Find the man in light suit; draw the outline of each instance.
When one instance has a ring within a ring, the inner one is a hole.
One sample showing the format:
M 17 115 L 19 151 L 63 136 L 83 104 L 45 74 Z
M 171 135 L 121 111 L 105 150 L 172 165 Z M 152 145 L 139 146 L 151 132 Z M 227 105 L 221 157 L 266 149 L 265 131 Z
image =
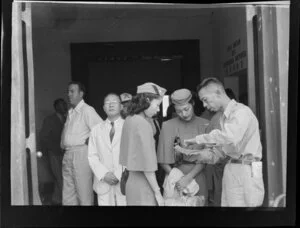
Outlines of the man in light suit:
M 119 163 L 119 158 L 121 135 L 124 122 L 120 115 L 121 108 L 121 104 L 119 96 L 113 93 L 109 93 L 104 99 L 104 104 L 103 108 L 108 118 L 104 122 L 97 125 L 93 128 L 89 139 L 88 152 L 88 158 L 90 166 L 94 174 L 94 182 L 93 187 L 98 197 L 98 206 L 126 206 L 126 197 L 120 192 L 120 182 L 122 171 L 122 167 Z

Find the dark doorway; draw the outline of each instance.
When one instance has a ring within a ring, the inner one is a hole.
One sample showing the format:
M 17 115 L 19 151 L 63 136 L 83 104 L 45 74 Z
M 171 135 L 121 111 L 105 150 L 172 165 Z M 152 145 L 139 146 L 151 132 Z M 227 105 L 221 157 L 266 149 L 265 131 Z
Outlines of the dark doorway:
M 175 90 L 183 87 L 195 91 L 196 86 L 200 80 L 200 67 L 199 40 L 181 40 L 177 41 L 149 41 L 127 42 L 89 43 L 71 44 L 71 52 L 72 80 L 80 81 L 84 83 L 87 88 L 87 94 L 85 100 L 96 109 L 102 118 L 106 118 L 102 108 L 104 96 L 110 92 L 120 93 L 127 92 L 135 94 L 137 85 L 147 82 L 151 82 L 156 83 L 167 89 L 167 94 L 171 93 Z M 200 102 L 196 104 L 196 114 L 200 115 L 201 109 L 201 103 L 199 107 Z

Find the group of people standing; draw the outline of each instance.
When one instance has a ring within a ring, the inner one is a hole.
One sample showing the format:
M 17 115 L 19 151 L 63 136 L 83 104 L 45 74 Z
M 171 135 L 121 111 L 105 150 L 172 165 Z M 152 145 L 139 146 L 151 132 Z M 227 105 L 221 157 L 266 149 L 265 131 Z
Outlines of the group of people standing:
M 103 121 L 93 107 L 84 102 L 85 87 L 79 82 L 70 82 L 68 89 L 68 97 L 71 108 L 66 112 L 61 111 L 61 116 L 66 116 L 65 122 L 55 143 L 59 142 L 60 148 L 55 148 L 56 152 L 60 151 L 61 167 L 61 181 L 58 181 L 57 189 L 61 188 L 61 198 L 62 205 L 94 205 L 94 197 L 93 190 L 97 195 L 98 206 L 124 206 L 129 205 L 162 206 L 167 205 L 166 197 L 178 192 L 177 196 L 198 196 L 203 198 L 202 206 L 259 206 L 263 203 L 264 189 L 262 176 L 261 153 L 261 145 L 257 120 L 250 108 L 229 98 L 222 83 L 217 78 L 206 78 L 197 86 L 197 94 L 210 115 L 204 118 L 196 116 L 194 111 L 195 99 L 190 90 L 184 88 L 176 90 L 171 94 L 170 99 L 175 112 L 175 116 L 161 124 L 154 118 L 157 114 L 166 89 L 156 84 L 148 82 L 138 86 L 136 95 L 110 93 L 105 96 L 103 102 L 103 109 L 108 117 Z M 185 148 L 191 148 L 207 143 L 214 143 L 219 146 L 205 150 L 211 157 L 183 154 L 174 149 L 176 143 Z M 53 153 L 50 144 L 54 143 L 48 140 L 55 131 L 49 130 L 42 130 L 41 136 L 44 150 L 48 150 L 48 155 Z M 125 169 L 129 172 L 124 195 L 120 187 L 122 174 Z M 54 125 L 50 123 L 46 125 L 46 118 L 44 125 L 51 129 Z M 56 112 L 55 117 L 60 116 L 56 105 Z

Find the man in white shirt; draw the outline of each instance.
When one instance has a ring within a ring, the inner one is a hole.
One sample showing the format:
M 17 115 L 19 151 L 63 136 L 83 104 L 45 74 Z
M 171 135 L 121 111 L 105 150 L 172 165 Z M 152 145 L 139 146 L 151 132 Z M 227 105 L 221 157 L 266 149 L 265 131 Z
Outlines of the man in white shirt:
M 198 85 L 197 90 L 200 99 L 203 103 L 204 107 L 213 112 L 221 111 L 223 113 L 220 119 L 221 130 L 217 129 L 212 130 L 211 133 L 199 135 L 194 138 L 185 140 L 184 143 L 187 146 L 191 144 L 214 143 L 222 145 L 222 149 L 230 158 L 224 169 L 222 184 L 222 198 L 221 207 L 250 207 L 261 206 L 264 196 L 264 187 L 262 173 L 262 162 L 260 161 L 262 157 L 262 149 L 257 118 L 253 113 L 250 108 L 229 98 L 226 94 L 222 83 L 217 78 L 206 78 Z
M 87 144 L 91 129 L 97 124 L 103 121 L 94 108 L 85 103 L 83 99 L 85 92 L 84 86 L 79 82 L 70 82 L 68 89 L 68 97 L 71 108 L 68 112 L 67 119 L 62 133 L 61 146 L 65 151 L 63 162 L 63 205 L 92 205 L 94 204 L 92 184 L 92 172 L 89 166 L 88 159 L 88 148 Z
M 88 158 L 90 166 L 94 174 L 94 182 L 93 187 L 98 196 L 98 206 L 126 206 L 126 197 L 121 193 L 120 186 L 120 182 L 122 171 L 122 167 L 119 163 L 119 159 L 121 135 L 124 122 L 120 115 L 121 108 L 121 104 L 119 96 L 113 93 L 109 93 L 104 99 L 104 103 L 103 108 L 108 118 L 102 123 L 97 124 L 92 130 L 89 140 L 88 153 Z

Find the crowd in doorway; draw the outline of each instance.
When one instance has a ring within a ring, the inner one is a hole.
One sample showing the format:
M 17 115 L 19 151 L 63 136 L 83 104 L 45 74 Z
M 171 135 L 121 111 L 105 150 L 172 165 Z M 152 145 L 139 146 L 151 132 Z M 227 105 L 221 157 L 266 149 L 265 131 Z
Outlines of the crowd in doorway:
M 148 82 L 138 86 L 134 95 L 125 92 L 121 94 L 111 92 L 104 97 L 102 106 L 107 118 L 103 120 L 93 107 L 87 104 L 84 99 L 86 92 L 85 86 L 79 82 L 70 82 L 68 86 L 68 102 L 60 98 L 53 101 L 54 113 L 45 118 L 40 135 L 41 150 L 51 173 L 51 185 L 40 181 L 39 189 L 43 205 L 120 206 L 132 205 L 147 206 L 255 207 L 263 205 L 264 187 L 262 176 L 262 150 L 257 119 L 249 107 L 238 102 L 232 90 L 224 87 L 223 83 L 215 78 L 206 78 L 197 87 L 195 92 L 185 88 L 179 88 L 171 93 L 169 106 L 165 118 L 159 112 L 163 97 L 167 93 L 166 89 L 154 83 Z M 201 101 L 205 109 L 199 117 L 195 112 L 195 102 L 197 98 Z

